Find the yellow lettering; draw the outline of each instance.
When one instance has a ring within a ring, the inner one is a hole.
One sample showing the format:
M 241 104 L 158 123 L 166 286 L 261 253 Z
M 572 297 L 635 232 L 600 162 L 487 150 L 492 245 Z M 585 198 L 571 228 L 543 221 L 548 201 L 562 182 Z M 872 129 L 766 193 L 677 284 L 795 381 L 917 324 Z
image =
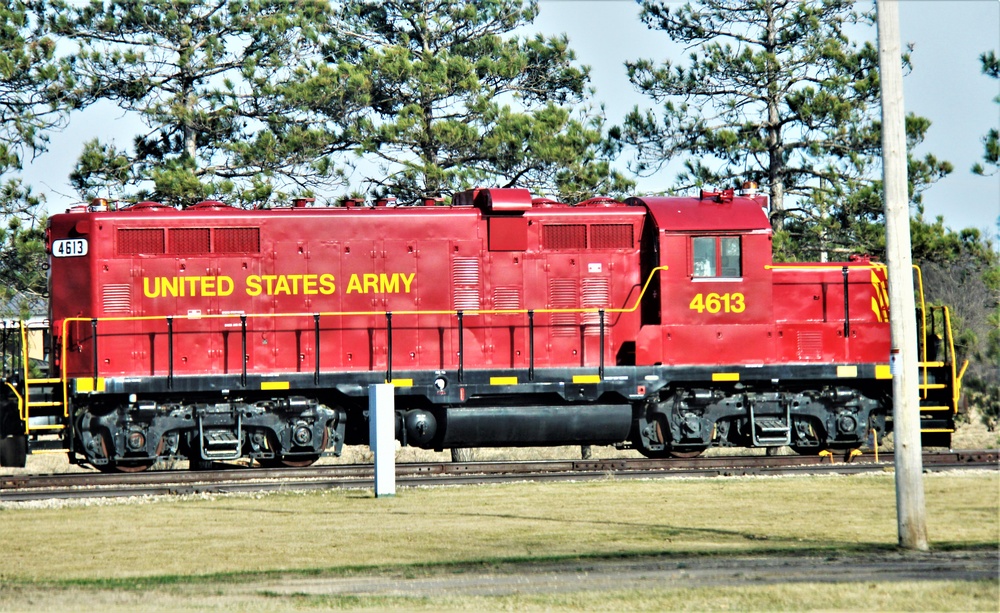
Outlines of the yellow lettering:
M 415 273 L 404 274 L 400 273 L 365 273 L 363 274 L 352 274 L 348 282 L 347 293 L 380 293 L 387 294 L 404 292 L 410 293 Z
M 154 278 L 154 290 L 150 292 L 149 283 L 151 278 L 145 277 L 143 279 L 143 292 L 146 297 L 151 298 L 155 298 L 159 297 L 160 291 L 160 278 Z
M 249 275 L 246 282 L 247 286 L 246 292 L 248 296 L 257 296 L 261 294 L 261 284 L 260 286 L 261 278 L 256 275 Z
M 188 291 L 187 295 L 192 297 L 198 295 L 198 285 L 202 278 L 200 277 L 185 277 L 184 280 L 188 286 Z M 182 296 L 183 294 L 183 290 L 182 288 Z
M 411 289 L 411 284 L 414 277 L 416 273 L 410 273 L 409 275 L 401 274 L 399 275 L 403 281 L 404 289 L 405 293 L 410 293 Z
M 319 279 L 320 287 L 319 291 L 321 294 L 328 295 L 335 293 L 335 276 L 329 273 L 320 275 Z
M 274 291 L 274 295 L 283 294 L 291 294 L 288 282 L 286 276 L 282 275 L 277 277 L 277 282 Z
M 274 282 L 276 278 L 276 275 L 263 275 L 261 278 L 265 281 L 266 285 L 266 295 L 274 295 Z
M 293 294 L 299 294 L 299 280 L 303 279 L 304 275 L 288 275 L 287 277 L 291 282 L 291 290 Z
M 165 298 L 169 295 L 173 297 L 183 296 L 183 285 L 177 277 L 171 279 L 165 278 L 161 278 L 162 294 Z
M 690 310 L 693 310 L 700 314 L 706 312 L 710 314 L 725 313 L 743 313 L 746 309 L 745 295 L 737 292 L 724 294 L 710 293 L 706 295 L 699 293 L 694 296 L 688 305 Z
M 307 295 L 314 295 L 318 293 L 316 288 L 317 282 L 317 275 L 313 274 L 303 275 L 303 293 Z
M 231 295 L 233 291 L 233 280 L 227 276 L 217 277 L 217 296 L 223 297 Z
M 202 295 L 208 297 L 212 297 L 216 296 L 216 277 L 201 277 L 201 291 Z
M 379 274 L 380 290 L 383 293 L 398 293 L 399 289 L 399 275 L 395 273 L 390 276 L 384 273 Z

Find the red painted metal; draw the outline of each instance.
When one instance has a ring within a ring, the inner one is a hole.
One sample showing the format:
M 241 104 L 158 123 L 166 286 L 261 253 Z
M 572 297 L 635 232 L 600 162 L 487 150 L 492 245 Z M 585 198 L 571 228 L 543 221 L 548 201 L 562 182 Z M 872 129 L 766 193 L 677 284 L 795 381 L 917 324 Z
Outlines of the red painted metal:
M 52 258 L 51 312 L 58 343 L 65 346 L 67 376 L 94 375 L 93 319 L 97 319 L 99 376 L 239 373 L 244 365 L 252 373 L 313 372 L 317 350 L 322 371 L 383 370 L 389 363 L 386 312 L 392 312 L 392 369 L 456 369 L 462 344 L 464 368 L 529 368 L 529 310 L 533 311 L 534 367 L 578 367 L 591 373 L 600 364 L 734 365 L 885 362 L 889 348 L 884 268 L 863 260 L 848 263 L 773 265 L 765 198 L 724 195 L 699 198 L 636 197 L 623 203 L 602 199 L 571 206 L 533 199 L 526 189 L 481 189 L 455 195 L 455 206 L 295 208 L 248 212 L 211 201 L 184 211 L 146 202 L 118 211 L 75 212 L 51 216 L 48 240 L 84 238 L 90 247 L 86 256 Z M 739 245 L 738 260 L 713 259 L 726 273 L 706 276 L 697 267 L 696 237 L 716 250 Z M 241 316 L 246 316 L 246 352 L 244 356 Z M 316 314 L 319 322 L 319 348 L 315 343 Z M 463 313 L 460 343 L 457 312 Z

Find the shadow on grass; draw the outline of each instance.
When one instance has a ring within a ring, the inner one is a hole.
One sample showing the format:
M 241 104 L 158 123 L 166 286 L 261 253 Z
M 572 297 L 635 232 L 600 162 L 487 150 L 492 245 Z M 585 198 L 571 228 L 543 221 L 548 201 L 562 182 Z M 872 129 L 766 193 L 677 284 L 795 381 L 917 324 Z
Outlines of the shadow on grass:
M 245 572 L 235 572 L 183 575 L 157 575 L 142 577 L 51 580 L 36 581 L 4 579 L 10 588 L 19 585 L 40 587 L 97 589 L 140 592 L 161 587 L 214 584 L 245 584 L 282 579 L 307 578 L 341 578 L 363 576 L 396 576 L 409 578 L 445 574 L 449 575 L 502 570 L 506 574 L 529 573 L 544 565 L 571 563 L 626 562 L 633 563 L 668 563 L 681 560 L 702 559 L 722 560 L 774 556 L 786 558 L 808 558 L 823 557 L 829 560 L 857 558 L 864 561 L 868 556 L 905 555 L 917 559 L 928 554 L 902 549 L 894 545 L 867 543 L 832 543 L 824 546 L 789 548 L 765 546 L 731 552 L 695 550 L 675 550 L 660 553 L 636 552 L 497 557 L 485 559 L 450 562 L 349 566 Z M 935 542 L 932 553 L 966 553 L 971 554 L 996 553 L 996 543 Z

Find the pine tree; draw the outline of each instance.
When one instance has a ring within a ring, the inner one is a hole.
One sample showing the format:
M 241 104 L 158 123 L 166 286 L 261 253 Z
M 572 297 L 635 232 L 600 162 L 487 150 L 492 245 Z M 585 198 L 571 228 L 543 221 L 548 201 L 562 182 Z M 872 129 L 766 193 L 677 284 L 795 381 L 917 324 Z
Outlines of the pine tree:
M 635 169 L 642 174 L 658 170 L 667 162 L 684 159 L 685 169 L 678 178 L 678 187 L 705 185 L 736 186 L 755 180 L 770 196 L 778 257 L 821 257 L 839 249 L 854 251 L 878 250 L 881 210 L 878 65 L 877 50 L 871 42 L 852 42 L 848 30 L 870 23 L 871 16 L 856 13 L 853 0 L 704 0 L 674 8 L 658 1 L 643 1 L 642 18 L 650 28 L 660 30 L 692 50 L 685 64 L 667 61 L 657 67 L 650 59 L 626 63 L 630 78 L 638 89 L 663 107 L 658 111 L 634 109 L 614 134 L 623 144 L 637 148 Z M 916 205 L 925 186 L 952 170 L 949 164 L 931 156 L 911 161 L 911 194 Z M 913 115 L 906 120 L 911 147 L 921 141 L 930 123 Z
M 18 174 L 25 158 L 45 152 L 49 133 L 65 125 L 69 101 L 64 94 L 71 84 L 65 64 L 55 58 L 56 43 L 39 26 L 36 13 L 29 4 L 20 0 L 12 0 L 0 7 L 0 213 L 5 221 L 0 231 L 0 309 L 4 315 L 24 315 L 35 297 L 45 292 L 46 276 L 42 266 L 44 262 L 44 200 L 23 183 Z
M 53 0 L 47 15 L 54 30 L 80 45 L 73 57 L 82 102 L 109 100 L 125 111 L 137 113 L 150 130 L 136 138 L 130 151 L 96 140 L 86 144 L 71 180 L 84 197 L 102 196 L 112 199 L 148 198 L 185 206 L 206 198 L 225 198 L 247 205 L 259 206 L 285 196 L 284 190 L 307 192 L 311 186 L 334 178 L 334 171 L 319 158 L 315 144 L 323 140 L 307 126 L 294 124 L 274 102 L 275 89 L 290 80 L 300 59 L 312 51 L 318 28 L 327 21 L 329 5 L 321 0 L 210 0 L 206 2 L 163 0 L 95 0 L 83 6 L 64 0 Z
M 620 193 L 630 185 L 598 154 L 603 137 L 602 122 L 595 111 L 572 113 L 566 105 L 581 103 L 588 95 L 588 69 L 576 66 L 566 36 L 518 38 L 511 33 L 532 21 L 537 13 L 537 2 L 516 0 L 393 0 L 375 3 L 358 0 L 345 2 L 337 15 L 334 34 L 328 39 L 327 56 L 339 61 L 302 87 L 317 96 L 330 89 L 325 83 L 352 83 L 369 111 L 343 123 L 350 140 L 358 143 L 360 155 L 377 160 L 379 169 L 368 171 L 365 180 L 373 193 L 396 196 L 402 204 L 428 197 L 444 197 L 473 185 L 521 186 L 571 199 L 591 195 L 595 192 Z
M 994 174 L 1000 169 L 1000 131 L 995 127 L 990 129 L 983 138 L 984 151 L 983 158 L 987 166 L 992 167 L 992 171 L 988 171 L 980 162 L 973 166 L 973 172 L 984 176 Z M 1000 60 L 992 50 L 981 54 L 980 59 L 983 73 L 994 79 L 1000 79 Z M 1000 94 L 993 100 L 1000 105 Z

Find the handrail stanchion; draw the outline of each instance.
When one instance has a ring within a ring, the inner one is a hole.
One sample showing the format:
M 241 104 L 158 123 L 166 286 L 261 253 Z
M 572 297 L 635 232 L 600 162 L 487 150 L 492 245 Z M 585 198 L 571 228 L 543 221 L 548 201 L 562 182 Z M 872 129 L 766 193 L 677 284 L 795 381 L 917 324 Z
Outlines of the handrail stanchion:
M 850 328 L 849 321 L 849 293 L 848 280 L 849 270 L 847 266 L 842 267 L 844 302 L 844 337 L 846 341 L 849 337 Z
M 174 348 L 173 325 L 173 316 L 166 316 L 168 339 L 168 368 L 167 389 L 173 389 L 174 362 Z
M 247 318 L 246 314 L 240 314 L 241 326 L 241 360 L 242 364 L 241 379 L 241 386 L 246 388 L 247 382 L 247 328 L 246 326 Z
M 462 310 L 457 310 L 458 333 L 459 337 L 458 342 L 458 379 L 459 383 L 462 383 L 464 378 L 464 323 L 463 325 L 464 315 Z
M 97 334 L 98 320 L 95 318 L 91 318 L 93 354 L 93 389 L 95 392 L 98 388 L 98 370 L 99 366 L 98 345 Z
M 600 356 L 599 375 L 602 380 L 604 376 L 605 356 L 604 358 L 605 348 L 605 311 L 603 308 L 599 310 L 600 332 Z
M 393 345 L 392 340 L 392 312 L 388 312 L 384 313 L 386 318 L 387 342 L 386 380 L 386 383 L 392 383 L 392 349 Z
M 529 332 L 529 359 L 528 380 L 533 382 L 534 378 L 535 351 L 534 342 L 534 310 L 528 310 Z
M 319 383 L 320 369 L 320 316 L 318 313 L 313 315 L 314 323 L 314 349 L 315 361 L 314 384 L 318 386 Z

